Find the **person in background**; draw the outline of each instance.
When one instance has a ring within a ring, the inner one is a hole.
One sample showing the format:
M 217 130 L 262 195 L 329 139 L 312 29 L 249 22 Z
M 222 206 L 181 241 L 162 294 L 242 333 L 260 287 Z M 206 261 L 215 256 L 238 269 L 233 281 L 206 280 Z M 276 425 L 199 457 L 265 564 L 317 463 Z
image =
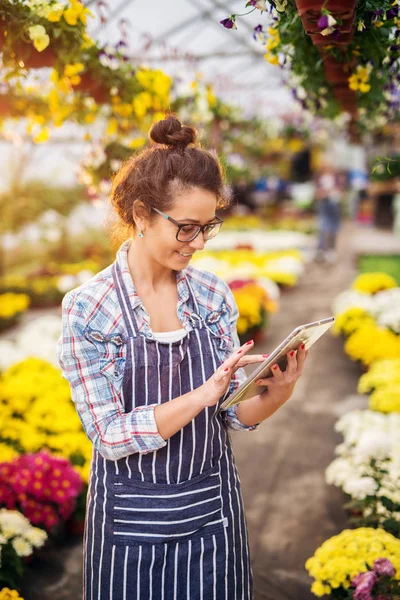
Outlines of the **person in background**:
M 341 212 L 340 208 L 341 192 L 338 177 L 331 163 L 326 160 L 322 162 L 316 177 L 315 200 L 316 198 L 319 233 L 316 259 L 332 263 L 337 259 L 336 250 L 337 234 L 339 230 L 341 221 Z

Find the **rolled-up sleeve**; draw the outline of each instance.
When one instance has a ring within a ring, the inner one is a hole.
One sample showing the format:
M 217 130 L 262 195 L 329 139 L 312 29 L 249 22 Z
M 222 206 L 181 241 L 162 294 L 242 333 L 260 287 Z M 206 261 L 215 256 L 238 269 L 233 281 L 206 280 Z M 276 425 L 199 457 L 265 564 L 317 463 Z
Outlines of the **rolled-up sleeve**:
M 129 412 L 125 412 L 120 393 L 116 386 L 99 368 L 100 354 L 94 343 L 85 335 L 87 320 L 85 314 L 84 307 L 71 292 L 64 297 L 62 304 L 62 333 L 57 344 L 57 355 L 63 376 L 70 384 L 71 396 L 85 431 L 94 446 L 104 458 L 114 461 L 135 453 L 147 453 L 160 449 L 168 443 L 159 434 L 154 414 L 155 404 L 134 408 Z
M 240 347 L 240 342 L 237 330 L 237 322 L 239 315 L 239 313 L 235 299 L 232 292 L 227 285 L 228 290 L 226 296 L 227 306 L 229 313 L 229 336 L 233 342 L 232 352 Z M 242 423 L 237 416 L 237 410 L 240 404 L 237 404 L 227 409 L 225 413 L 225 422 L 228 428 L 235 430 L 245 430 L 252 431 L 258 429 L 259 423 L 249 426 Z M 233 375 L 227 396 L 233 393 L 247 377 L 244 368 L 240 368 Z

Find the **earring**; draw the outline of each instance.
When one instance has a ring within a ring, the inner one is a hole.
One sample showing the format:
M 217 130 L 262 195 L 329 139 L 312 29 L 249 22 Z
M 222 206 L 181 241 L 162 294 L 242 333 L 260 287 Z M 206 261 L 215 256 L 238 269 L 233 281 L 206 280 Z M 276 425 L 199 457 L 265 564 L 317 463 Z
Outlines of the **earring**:
M 139 237 L 143 238 L 144 236 L 143 232 L 142 231 L 139 233 Z

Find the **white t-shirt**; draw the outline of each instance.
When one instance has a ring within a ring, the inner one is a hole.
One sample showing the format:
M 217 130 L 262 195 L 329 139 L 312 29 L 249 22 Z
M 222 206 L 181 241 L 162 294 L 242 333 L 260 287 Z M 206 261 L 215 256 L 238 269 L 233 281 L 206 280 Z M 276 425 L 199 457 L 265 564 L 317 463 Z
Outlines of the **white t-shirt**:
M 164 342 L 174 342 L 182 339 L 187 334 L 186 329 L 182 328 L 177 330 L 166 332 L 153 332 L 153 335 L 156 340 Z

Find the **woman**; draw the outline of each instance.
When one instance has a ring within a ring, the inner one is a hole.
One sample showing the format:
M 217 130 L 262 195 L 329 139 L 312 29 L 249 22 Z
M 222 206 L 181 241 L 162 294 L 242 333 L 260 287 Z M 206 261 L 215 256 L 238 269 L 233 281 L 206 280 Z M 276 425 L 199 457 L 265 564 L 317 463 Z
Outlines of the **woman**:
M 241 367 L 264 360 L 262 355 L 245 356 L 253 346 L 252 341 L 239 348 L 236 330 L 237 308 L 229 286 L 213 274 L 188 266 L 192 255 L 220 231 L 221 221 L 214 212 L 226 205 L 220 166 L 214 155 L 194 145 L 195 129 L 183 126 L 173 115 L 153 125 L 149 137 L 158 144 L 127 161 L 113 180 L 112 202 L 122 222 L 130 228 L 130 237 L 119 248 L 115 262 L 84 284 L 65 295 L 63 302 L 63 333 L 59 341 L 58 354 L 64 377 L 69 381 L 73 399 L 86 432 L 94 445 L 88 494 L 84 544 L 84 599 L 211 599 L 252 598 L 252 582 L 245 520 L 239 482 L 227 429 L 254 429 L 289 399 L 307 356 L 304 348 L 290 354 L 288 368 L 283 374 L 277 366 L 265 392 L 223 413 L 218 409 L 223 398 L 237 387 L 246 375 Z

